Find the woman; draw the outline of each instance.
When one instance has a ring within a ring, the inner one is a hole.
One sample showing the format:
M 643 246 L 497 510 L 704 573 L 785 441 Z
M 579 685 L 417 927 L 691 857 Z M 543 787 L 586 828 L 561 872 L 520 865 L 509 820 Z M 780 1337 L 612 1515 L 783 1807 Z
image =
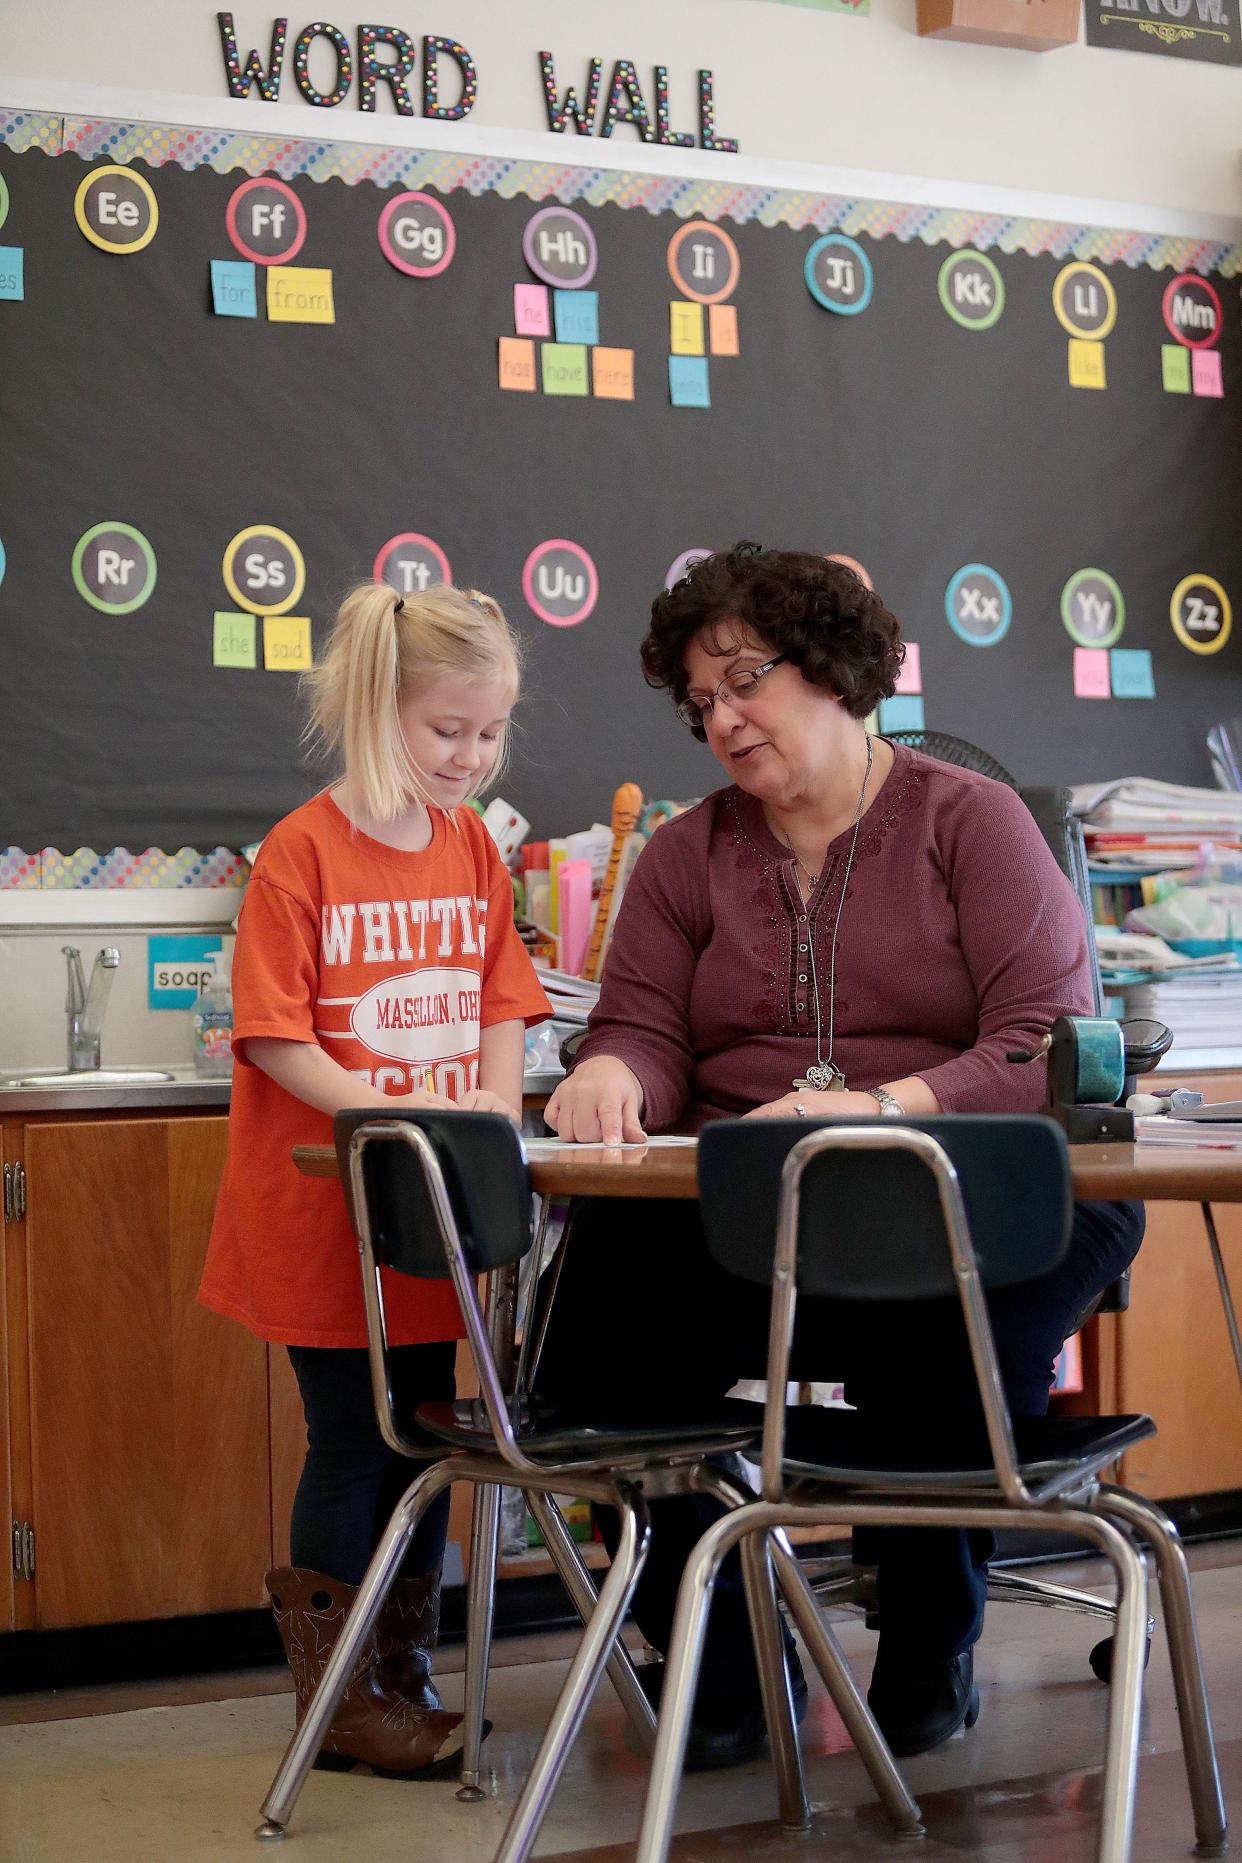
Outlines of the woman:
M 1043 1069 L 1008 1064 L 1006 1051 L 1033 1046 L 1058 1015 L 1091 1013 L 1091 968 L 1081 906 L 1020 798 L 1006 786 L 869 735 L 863 721 L 893 689 L 903 655 L 898 622 L 852 570 L 817 556 L 742 546 L 704 559 L 655 603 L 641 655 L 648 683 L 670 690 L 681 719 L 714 754 L 730 782 L 653 835 L 627 887 L 589 1033 L 546 1113 L 561 1137 L 587 1142 L 637 1141 L 645 1131 L 692 1130 L 715 1116 L 914 1116 L 961 1112 L 1036 1112 L 1043 1101 Z M 763 1373 L 767 1306 L 712 1266 L 695 1213 L 685 1205 L 598 1200 L 576 1217 L 541 1371 L 543 1388 L 600 1404 L 642 1397 L 674 1409 Z M 869 1700 L 896 1754 L 926 1751 L 978 1714 L 972 1651 L 982 1625 L 990 1534 L 903 1528 L 874 1536 L 882 1627 Z M 845 1378 L 848 1400 L 891 1425 L 905 1444 L 922 1424 L 939 1437 L 978 1418 L 978 1401 L 960 1315 L 949 1306 L 930 1323 L 926 1306 L 873 1308 L 803 1300 L 794 1347 L 798 1376 Z M 1013 1414 L 1042 1415 L 1060 1344 L 1136 1253 L 1143 1225 L 1141 1205 L 1077 1205 L 1070 1253 L 1055 1274 L 992 1298 L 992 1324 Z M 729 1765 L 754 1753 L 764 1730 L 737 1565 L 717 1592 L 689 1756 L 697 1765 Z M 655 1502 L 652 1551 L 634 1609 L 649 1642 L 666 1649 L 681 1567 L 710 1514 L 706 1501 Z

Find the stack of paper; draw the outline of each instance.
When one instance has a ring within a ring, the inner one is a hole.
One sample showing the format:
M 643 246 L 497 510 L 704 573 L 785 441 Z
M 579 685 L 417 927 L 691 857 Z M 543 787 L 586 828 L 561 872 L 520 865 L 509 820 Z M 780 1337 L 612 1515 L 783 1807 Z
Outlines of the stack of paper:
M 1205 844 L 1242 848 L 1242 792 L 1176 785 L 1141 777 L 1077 786 L 1072 791 L 1074 812 L 1082 819 L 1091 866 L 1101 868 L 1151 871 L 1187 868 L 1195 864 L 1199 848 Z
M 550 1001 L 555 1022 L 564 1024 L 568 1027 L 586 1027 L 590 1012 L 599 997 L 599 985 L 564 971 L 537 966 L 538 978 Z
M 1124 986 L 1126 1014 L 1131 1017 L 1149 1017 L 1173 1029 L 1178 1046 L 1185 1048 L 1235 1048 L 1242 1045 L 1242 973 L 1233 957 L 1217 960 L 1214 968 L 1195 967 L 1151 981 Z
M 1242 1123 L 1231 1122 L 1190 1121 L 1164 1115 L 1149 1116 L 1136 1119 L 1136 1139 L 1143 1146 L 1162 1146 L 1209 1150 L 1242 1151 Z

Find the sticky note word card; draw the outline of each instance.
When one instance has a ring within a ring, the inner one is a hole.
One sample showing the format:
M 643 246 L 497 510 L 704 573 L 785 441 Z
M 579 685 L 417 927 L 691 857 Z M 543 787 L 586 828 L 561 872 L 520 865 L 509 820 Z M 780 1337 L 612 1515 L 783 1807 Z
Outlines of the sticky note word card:
M 702 356 L 705 352 L 703 306 L 696 302 L 676 300 L 670 303 L 670 351 L 675 356 Z
M 705 356 L 672 355 L 669 359 L 670 402 L 675 406 L 707 408 L 711 406 L 708 362 Z
M 596 345 L 599 339 L 598 316 L 598 295 L 595 291 L 557 289 L 554 294 L 554 304 L 556 339 L 558 343 Z
M 254 615 L 238 612 L 216 611 L 214 615 L 213 644 L 213 665 L 217 667 L 252 668 L 256 667 L 256 624 Z
M 213 309 L 217 316 L 257 318 L 256 265 L 251 262 L 220 260 L 211 260 L 211 281 Z
M 598 398 L 608 398 L 632 401 L 634 397 L 634 352 L 630 349 L 609 348 L 600 346 L 591 351 L 594 395 Z
M 1105 356 L 1103 343 L 1071 337 L 1068 344 L 1068 361 L 1070 386 L 1089 389 L 1104 389 L 1106 385 Z
M 1089 699 L 1109 699 L 1111 695 L 1109 651 L 1105 649 L 1075 647 L 1073 659 L 1073 680 L 1075 697 Z
M 264 663 L 266 670 L 299 672 L 310 669 L 312 663 L 311 625 L 309 618 L 286 615 L 270 616 L 263 617 Z
M 589 394 L 588 353 L 585 345 L 574 344 L 544 343 L 541 353 L 543 392 L 548 395 L 584 396 Z
M 287 266 L 269 266 L 267 270 L 267 312 L 269 320 L 317 324 L 331 324 L 335 322 L 332 273 L 330 269 Z
M 535 364 L 535 344 L 530 338 L 500 337 L 499 342 L 498 371 L 499 386 L 503 389 L 535 393 L 538 386 Z

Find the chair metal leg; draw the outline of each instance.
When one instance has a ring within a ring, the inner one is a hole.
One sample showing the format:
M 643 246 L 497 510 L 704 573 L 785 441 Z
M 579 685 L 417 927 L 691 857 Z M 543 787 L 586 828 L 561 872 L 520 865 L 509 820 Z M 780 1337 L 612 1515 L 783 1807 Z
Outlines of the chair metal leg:
M 719 1568 L 733 1537 L 726 1531 L 733 1523 L 728 1515 L 701 1536 L 686 1566 L 679 1589 L 670 1646 L 667 1653 L 655 1752 L 634 1863 L 666 1863 L 671 1836 L 677 1793 L 683 1768 L 693 1702 L 698 1681 L 712 1592 Z
M 783 1528 L 772 1533 L 772 1551 L 780 1586 L 803 1641 L 864 1764 L 896 1833 L 917 1838 L 924 1833 L 919 1806 L 909 1791 L 829 1625 L 821 1617 L 814 1590 L 803 1573 Z
M 1129 1863 L 1132 1845 L 1142 1687 L 1147 1635 L 1146 1578 L 1141 1558 L 1131 1540 L 1109 1522 L 1110 1532 L 1102 1544 L 1117 1577 L 1117 1612 L 1102 1793 L 1098 1863 Z
M 743 1539 L 740 1550 L 751 1629 L 773 1762 L 777 1778 L 781 1824 L 788 1832 L 806 1831 L 810 1825 L 810 1813 L 773 1578 L 772 1561 L 766 1533 L 755 1532 Z
M 1211 1204 L 1205 1201 L 1201 1206 L 1222 1304 L 1239 1381 L 1242 1385 L 1242 1338 L 1219 1240 Z
M 500 1486 L 489 1483 L 475 1487 L 468 1586 L 461 1782 L 455 1795 L 463 1802 L 479 1802 L 485 1795 L 480 1786 L 483 1728 L 493 1629 L 501 1495 Z
M 1014 1572 L 994 1571 L 989 1574 L 987 1593 L 989 1601 L 1019 1603 L 1048 1608 L 1069 1610 L 1112 1622 L 1115 1617 L 1115 1606 L 1112 1601 L 1078 1589 L 1057 1585 Z
M 1196 1855 L 1214 1857 L 1227 1855 L 1227 1825 L 1187 1563 L 1176 1527 L 1158 1507 L 1126 1490 L 1105 1485 L 1098 1494 L 1093 1506 L 1107 1517 L 1118 1518 L 1143 1535 L 1153 1548 L 1156 1559 L 1196 1835 Z
M 588 1624 L 598 1604 L 598 1595 L 590 1574 L 558 1509 L 549 1496 L 528 1490 L 527 1503 L 539 1527 L 549 1554 L 584 1626 Z M 639 1683 L 630 1654 L 619 1637 L 607 1663 L 608 1675 L 639 1740 L 648 1754 L 654 1749 L 656 1718 L 651 1706 Z
M 254 1835 L 263 1841 L 282 1838 L 295 1805 L 391 1587 L 423 1509 L 453 1479 L 447 1461 L 427 1467 L 410 1486 L 395 1510 L 374 1554 L 301 1723 L 295 1731 L 262 1805 L 263 1820 Z
M 625 1487 L 618 1494 L 621 1511 L 620 1540 L 599 1599 L 567 1675 L 541 1744 L 496 1854 L 495 1863 L 523 1863 L 532 1853 L 546 1811 L 614 1644 L 619 1637 L 630 1599 L 645 1561 L 651 1531 L 646 1505 L 638 1491 Z

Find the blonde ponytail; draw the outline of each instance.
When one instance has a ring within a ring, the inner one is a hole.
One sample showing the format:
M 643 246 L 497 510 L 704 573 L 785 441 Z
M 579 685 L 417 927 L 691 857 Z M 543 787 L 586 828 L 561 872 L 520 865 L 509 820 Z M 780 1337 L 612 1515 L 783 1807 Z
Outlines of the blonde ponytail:
M 498 603 L 484 594 L 439 585 L 404 599 L 384 583 L 364 583 L 351 590 L 343 602 L 321 661 L 302 679 L 312 707 L 306 735 L 341 753 L 352 792 L 373 821 L 394 821 L 414 800 L 429 801 L 427 778 L 410 755 L 400 722 L 400 703 L 412 690 L 444 673 L 457 673 L 477 681 L 496 680 L 511 688 L 515 700 L 520 682 L 520 652 Z M 498 780 L 508 756 L 509 726 L 505 726 L 498 755 L 485 780 Z

